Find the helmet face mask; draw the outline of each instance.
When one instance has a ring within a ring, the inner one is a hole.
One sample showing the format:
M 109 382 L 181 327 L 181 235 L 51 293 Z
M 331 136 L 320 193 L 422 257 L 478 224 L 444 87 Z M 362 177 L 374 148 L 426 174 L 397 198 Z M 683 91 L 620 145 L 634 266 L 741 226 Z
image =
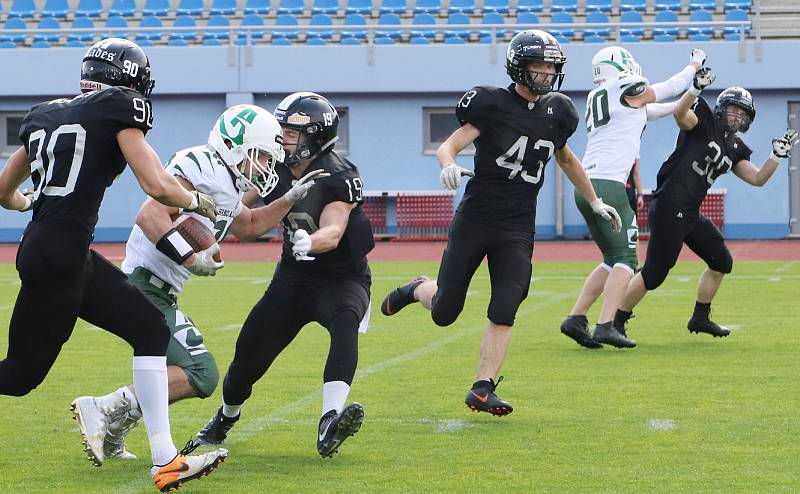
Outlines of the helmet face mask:
M 299 134 L 296 141 L 285 143 L 291 148 L 291 153 L 285 158 L 284 163 L 291 167 L 297 166 L 301 161 L 313 160 L 324 151 L 333 147 L 338 138 L 338 129 L 339 117 L 336 110 L 327 99 L 317 94 L 309 92 L 298 92 L 287 96 L 276 108 L 274 116 L 285 131 L 295 131 Z
M 641 76 L 641 68 L 627 49 L 617 46 L 611 46 L 602 49 L 596 53 L 592 60 L 592 76 L 594 84 L 598 85 L 608 80 L 615 78 L 620 73 L 627 72 Z
M 755 120 L 756 111 L 753 98 L 750 92 L 743 88 L 739 87 L 730 87 L 721 92 L 717 99 L 714 114 L 731 132 L 747 132 L 751 123 Z
M 151 79 L 151 73 L 149 59 L 139 46 L 128 40 L 117 38 L 108 38 L 95 43 L 86 53 L 82 61 L 80 88 L 82 92 L 86 92 L 103 89 L 114 86 L 119 86 L 131 88 L 142 94 L 145 98 L 149 98 L 155 85 L 155 81 Z
M 559 91 L 564 79 L 563 67 L 567 60 L 559 42 L 547 32 L 538 30 L 525 30 L 514 36 L 509 44 L 506 56 L 506 69 L 513 82 L 523 85 L 530 89 L 534 94 L 543 95 L 553 91 Z M 540 62 L 554 66 L 554 72 L 535 70 L 530 70 L 529 65 L 533 62 Z

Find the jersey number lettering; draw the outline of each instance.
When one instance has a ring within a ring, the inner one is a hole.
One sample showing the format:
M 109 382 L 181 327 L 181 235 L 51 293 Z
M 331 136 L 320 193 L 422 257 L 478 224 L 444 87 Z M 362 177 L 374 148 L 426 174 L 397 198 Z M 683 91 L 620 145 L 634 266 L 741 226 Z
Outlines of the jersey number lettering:
M 28 149 L 34 149 L 34 143 L 37 143 L 35 157 L 31 164 L 31 172 L 38 175 L 39 182 L 34 194 L 34 201 L 42 194 L 52 196 L 65 196 L 73 192 L 82 166 L 86 139 L 86 130 L 79 124 L 65 124 L 58 127 L 49 137 L 43 128 L 30 134 Z M 70 158 L 68 153 L 60 153 L 58 161 L 55 156 L 55 148 L 60 136 L 72 134 L 76 137 Z M 60 170 L 69 165 L 66 182 L 63 186 L 51 185 L 56 166 Z M 46 165 L 42 155 L 42 149 L 46 149 Z
M 345 183 L 347 184 L 349 197 L 349 202 L 360 202 L 363 198 L 363 194 L 362 190 L 363 186 L 361 179 L 359 177 L 355 177 L 351 179 L 345 179 Z
M 708 155 L 704 157 L 704 162 L 701 166 L 697 161 L 693 161 L 692 166 L 693 170 L 701 176 L 706 178 L 707 183 L 711 186 L 717 177 L 730 171 L 732 167 L 732 160 L 727 156 L 723 156 L 719 145 L 714 141 L 710 141 L 707 146 L 712 149 L 714 153 L 713 157 Z M 718 172 L 715 176 L 714 172 Z
M 605 125 L 610 121 L 610 117 L 608 97 L 608 93 L 606 89 L 601 89 L 593 95 L 587 106 L 586 113 L 587 132 L 592 130 L 592 128 L 596 129 Z
M 537 170 L 535 175 L 528 174 L 527 170 L 523 170 L 522 164 L 527 147 L 528 136 L 521 136 L 505 153 L 496 159 L 497 165 L 511 170 L 508 179 L 512 180 L 519 174 L 524 181 L 531 183 L 536 184 L 541 180 L 543 168 L 545 164 L 552 156 L 554 152 L 554 144 L 550 141 L 542 139 L 537 140 L 533 147 L 536 150 L 543 148 L 547 148 L 548 152 L 546 160 L 539 160 Z M 513 161 L 508 161 L 513 158 Z
M 140 98 L 132 98 L 134 109 L 138 114 L 134 114 L 134 119 L 136 122 L 145 123 L 150 127 L 152 127 L 153 120 L 152 109 L 150 101 L 145 100 Z
M 471 90 L 464 94 L 462 98 L 459 103 L 459 107 L 460 106 L 464 108 L 467 108 L 471 102 L 473 97 L 476 96 L 477 92 L 473 90 Z
M 299 229 L 305 229 L 309 234 L 319 230 L 312 216 L 307 213 L 299 212 L 290 212 L 286 217 L 291 226 L 292 231 L 295 231 Z

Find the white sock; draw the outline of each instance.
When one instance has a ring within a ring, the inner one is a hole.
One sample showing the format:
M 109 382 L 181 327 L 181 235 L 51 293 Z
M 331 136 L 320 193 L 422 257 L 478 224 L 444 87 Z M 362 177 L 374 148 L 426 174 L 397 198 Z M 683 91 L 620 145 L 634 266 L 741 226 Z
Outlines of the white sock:
M 149 439 L 153 464 L 157 466 L 167 465 L 177 455 L 177 451 L 172 440 L 170 429 L 168 407 L 168 382 L 165 356 L 134 356 L 133 361 L 133 378 Z
M 229 418 L 233 418 L 239 415 L 242 405 L 230 405 L 226 404 L 223 399 L 222 411 L 223 415 Z
M 350 386 L 346 383 L 342 381 L 333 381 L 331 382 L 324 382 L 323 387 L 322 416 L 333 409 L 338 413 L 342 411 L 350 390 Z

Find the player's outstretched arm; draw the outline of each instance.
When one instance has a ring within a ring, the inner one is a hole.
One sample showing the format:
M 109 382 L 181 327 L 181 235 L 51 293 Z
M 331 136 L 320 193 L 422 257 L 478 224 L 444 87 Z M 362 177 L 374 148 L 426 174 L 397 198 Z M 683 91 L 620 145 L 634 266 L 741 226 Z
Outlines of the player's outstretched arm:
M 25 148 L 21 146 L 8 159 L 4 167 L 0 173 L 0 204 L 4 209 L 22 211 L 26 211 L 30 209 L 32 204 L 32 199 L 31 194 L 24 194 L 17 189 L 30 175 L 30 166 Z
M 297 260 L 312 260 L 306 255 L 312 253 L 323 253 L 336 249 L 347 227 L 350 213 L 358 204 L 341 201 L 337 201 L 326 204 L 320 216 L 320 228 L 316 231 L 309 235 L 305 230 L 298 230 L 292 234 L 293 252 Z
M 441 168 L 440 176 L 440 180 L 443 186 L 450 190 L 455 190 L 461 185 L 461 176 L 474 176 L 473 172 L 464 168 L 459 166 L 456 161 L 456 157 L 458 153 L 470 145 L 480 136 L 480 132 L 477 127 L 469 123 L 467 123 L 454 131 L 438 148 L 436 154 L 438 160 Z
M 798 141 L 798 135 L 797 131 L 791 129 L 787 129 L 783 136 L 773 139 L 772 144 L 773 149 L 770 155 L 760 168 L 756 168 L 754 164 L 748 160 L 741 160 L 734 165 L 733 170 L 734 174 L 744 181 L 755 186 L 763 186 L 771 177 L 779 166 L 781 160 L 790 158 L 790 153 L 791 149 Z
M 620 231 L 621 227 L 621 220 L 617 211 L 612 207 L 604 204 L 602 199 L 598 198 L 589 179 L 584 170 L 580 161 L 565 143 L 564 147 L 555 151 L 556 160 L 559 166 L 576 189 L 590 204 L 594 212 L 599 215 L 605 220 L 610 222 L 614 231 Z
M 645 105 L 663 101 L 679 96 L 691 86 L 695 74 L 703 65 L 706 59 L 706 55 L 703 50 L 697 49 L 693 49 L 690 53 L 690 62 L 683 69 L 666 80 L 648 86 L 642 91 L 639 94 L 635 86 L 630 87 L 632 93 L 625 92 L 625 99 L 629 106 L 639 108 Z M 648 119 L 652 119 L 648 111 Z M 669 114 L 665 113 L 661 116 Z
M 696 73 L 691 87 L 682 96 L 679 100 L 674 113 L 674 117 L 679 128 L 685 131 L 691 130 L 697 125 L 698 121 L 697 117 L 692 108 L 703 89 L 713 83 L 716 77 L 709 67 L 704 67 Z
M 185 209 L 208 217 L 215 222 L 216 218 L 215 205 L 210 197 L 196 191 L 190 192 L 180 185 L 177 179 L 164 170 L 160 159 L 150 145 L 146 142 L 143 131 L 136 128 L 127 128 L 117 133 L 117 141 L 124 156 L 145 193 L 159 202 L 166 205 Z

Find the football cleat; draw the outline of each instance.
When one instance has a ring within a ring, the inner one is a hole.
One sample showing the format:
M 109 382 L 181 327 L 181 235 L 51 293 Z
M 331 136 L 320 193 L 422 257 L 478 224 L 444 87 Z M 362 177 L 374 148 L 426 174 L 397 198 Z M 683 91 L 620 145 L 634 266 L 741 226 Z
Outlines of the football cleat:
M 107 414 L 98 406 L 97 401 L 94 397 L 84 396 L 76 399 L 71 403 L 70 407 L 73 413 L 73 418 L 77 421 L 82 438 L 82 441 L 89 460 L 96 466 L 102 466 L 105 459 L 103 446 L 105 437 L 107 434 Z
M 324 458 L 333 456 L 344 441 L 344 440 L 358 432 L 363 422 L 364 416 L 364 408 L 358 403 L 352 403 L 344 408 L 342 412 L 337 414 L 335 410 L 331 410 L 321 417 L 319 424 L 317 446 L 318 453 Z
M 138 425 L 141 415 L 129 410 L 123 413 L 117 413 L 108 424 L 108 432 L 104 439 L 103 448 L 106 459 L 119 459 L 132 460 L 137 458 L 134 454 L 128 451 L 125 446 L 125 436 Z
M 465 405 L 475 412 L 487 412 L 495 416 L 504 416 L 513 412 L 513 406 L 509 403 L 500 399 L 495 393 L 495 391 L 499 384 L 504 378 L 502 375 L 495 383 L 491 378 L 488 382 L 488 385 L 480 385 L 476 389 L 475 384 L 467 394 L 465 400 Z M 482 383 L 488 381 L 480 381 Z
M 603 345 L 593 340 L 591 335 L 588 330 L 588 321 L 586 316 L 577 316 L 569 315 L 562 323 L 560 329 L 563 334 L 573 339 L 580 345 L 584 347 L 593 349 L 602 348 Z
M 618 348 L 632 348 L 636 347 L 636 341 L 629 339 L 624 335 L 614 326 L 612 322 L 607 322 L 609 323 L 597 324 L 595 327 L 593 338 L 596 342 L 611 345 Z
M 193 456 L 186 456 L 182 454 L 177 455 L 171 462 L 161 467 L 155 466 L 151 468 L 151 473 L 155 486 L 162 492 L 167 492 L 178 489 L 186 482 L 208 475 L 227 459 L 228 453 L 226 449 L 220 448 L 205 454 Z
M 719 325 L 708 318 L 692 317 L 688 322 L 687 327 L 690 333 L 706 333 L 716 337 L 727 337 L 730 333 L 730 329 Z
M 406 306 L 415 302 L 414 293 L 415 289 L 421 284 L 429 280 L 428 276 L 419 276 L 411 281 L 391 291 L 384 299 L 381 305 L 381 310 L 384 315 L 389 316 L 396 314 Z
M 188 442 L 181 452 L 181 454 L 188 454 L 202 445 L 217 446 L 223 443 L 226 438 L 230 430 L 240 418 L 241 414 L 233 418 L 225 416 L 222 412 L 222 407 L 220 407 L 214 417 L 209 421 L 205 427 L 196 434 L 196 437 Z
M 618 332 L 627 338 L 627 330 L 626 326 L 628 321 L 633 318 L 635 318 L 634 312 L 624 312 L 620 310 L 617 310 L 613 323 Z

